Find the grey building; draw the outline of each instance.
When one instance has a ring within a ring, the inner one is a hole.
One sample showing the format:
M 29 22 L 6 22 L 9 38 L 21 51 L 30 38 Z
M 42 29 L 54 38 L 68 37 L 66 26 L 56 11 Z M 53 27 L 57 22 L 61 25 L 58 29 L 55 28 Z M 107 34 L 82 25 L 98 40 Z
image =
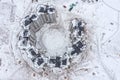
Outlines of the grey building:
M 46 13 L 47 9 L 45 5 L 38 5 L 37 8 L 37 13 L 39 21 L 43 24 L 47 22 L 46 15 Z
M 47 11 L 47 21 L 48 23 L 52 23 L 56 22 L 56 11 L 54 7 L 54 6 L 51 5 L 51 7 L 50 5 Z
M 32 20 L 31 26 L 29 27 L 35 27 L 31 29 L 34 30 L 32 31 L 36 32 L 40 30 L 44 24 L 43 25 L 42 21 L 39 20 L 39 16 L 38 16 L 35 14 L 31 14 L 30 19 L 31 20 Z
M 55 6 L 50 5 L 52 6 L 44 5 L 39 5 L 37 8 L 37 13 L 39 17 L 40 22 L 41 20 L 45 23 L 51 23 L 56 22 L 56 11 L 54 7 Z

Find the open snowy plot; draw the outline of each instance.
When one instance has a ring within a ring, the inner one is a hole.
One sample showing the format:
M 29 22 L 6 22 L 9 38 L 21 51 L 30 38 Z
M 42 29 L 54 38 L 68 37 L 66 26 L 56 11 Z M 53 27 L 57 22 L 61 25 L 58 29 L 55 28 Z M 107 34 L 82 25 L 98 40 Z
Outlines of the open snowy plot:
M 92 2 L 87 2 L 87 0 L 67 0 L 69 1 L 61 0 L 38 0 L 39 3 L 52 4 L 59 8 L 58 14 L 61 13 L 61 18 L 66 19 L 66 18 L 79 17 L 83 19 L 87 24 L 86 30 L 88 31 L 90 38 L 90 44 L 89 42 L 90 49 L 88 52 L 89 54 L 84 62 L 77 64 L 75 64 L 74 68 L 71 69 L 67 71 L 63 72 L 63 75 L 53 74 L 44 72 L 42 73 L 38 73 L 33 70 L 26 62 L 21 55 L 19 50 L 13 49 L 13 46 L 10 45 L 14 45 L 17 47 L 16 45 L 17 41 L 15 37 L 21 30 L 20 22 L 21 20 L 28 11 L 31 6 L 34 6 L 33 3 L 36 4 L 37 2 L 30 0 L 0 0 L 0 80 L 120 80 L 120 73 L 119 75 L 120 69 L 120 40 L 119 36 L 120 32 L 120 25 L 119 27 L 120 21 L 120 11 L 119 0 L 100 0 L 97 2 L 92 3 L 93 0 L 90 1 Z M 54 30 L 55 31 L 50 31 L 44 32 L 47 34 L 44 34 L 43 39 L 44 44 L 49 50 L 52 53 L 53 49 L 63 48 L 67 45 L 69 45 L 64 41 L 69 41 L 69 40 L 65 38 L 63 34 L 61 32 L 57 32 Z M 75 5 L 71 11 L 69 11 L 69 9 L 71 4 L 77 2 L 76 7 Z M 49 41 L 53 38 L 56 38 L 50 43 Z M 52 54 L 50 55 L 57 55 L 55 54 L 50 53 Z M 53 43 L 58 43 L 53 45 L 52 46 Z M 49 46 L 47 45 L 51 45 L 51 47 Z M 63 13 L 68 13 L 66 14 Z M 76 14 L 74 15 L 71 14 Z

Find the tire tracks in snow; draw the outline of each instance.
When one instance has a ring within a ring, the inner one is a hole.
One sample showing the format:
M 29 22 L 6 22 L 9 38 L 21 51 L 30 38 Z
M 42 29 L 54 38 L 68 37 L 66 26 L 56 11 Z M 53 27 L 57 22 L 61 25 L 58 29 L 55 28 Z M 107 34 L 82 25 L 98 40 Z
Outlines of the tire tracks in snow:
M 97 57 L 100 64 L 104 70 L 105 72 L 108 76 L 110 80 L 117 80 L 114 73 L 113 74 L 109 68 L 108 70 L 108 67 L 103 63 L 100 53 L 102 53 L 101 48 L 101 44 L 100 40 L 96 35 L 97 45 L 96 43 L 97 51 Z

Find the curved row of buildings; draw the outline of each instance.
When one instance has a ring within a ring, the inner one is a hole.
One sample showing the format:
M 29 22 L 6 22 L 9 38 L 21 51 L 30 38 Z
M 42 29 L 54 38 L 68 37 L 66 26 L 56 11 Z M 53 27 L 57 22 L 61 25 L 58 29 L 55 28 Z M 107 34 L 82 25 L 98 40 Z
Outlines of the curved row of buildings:
M 70 22 L 71 35 L 70 36 L 72 40 L 71 42 L 72 44 L 71 48 L 72 50 L 69 54 L 67 51 L 63 54 L 65 55 L 59 56 L 52 56 L 46 57 L 44 56 L 45 52 L 43 51 L 38 50 L 36 47 L 36 37 L 37 39 L 36 32 L 38 32 L 44 25 L 45 24 L 49 24 L 56 23 L 56 8 L 55 10 L 54 6 L 50 5 L 38 5 L 36 9 L 36 12 L 26 16 L 22 21 L 21 25 L 23 29 L 20 33 L 19 35 L 19 39 L 18 46 L 20 49 L 20 50 L 24 50 L 27 54 L 28 56 L 37 68 L 44 67 L 52 67 L 65 68 L 69 66 L 67 65 L 70 65 L 72 57 L 73 57 L 80 54 L 80 52 L 81 54 L 85 45 L 84 41 L 81 40 L 82 35 L 83 37 L 84 31 L 84 25 L 85 25 L 83 21 L 79 19 L 75 19 Z

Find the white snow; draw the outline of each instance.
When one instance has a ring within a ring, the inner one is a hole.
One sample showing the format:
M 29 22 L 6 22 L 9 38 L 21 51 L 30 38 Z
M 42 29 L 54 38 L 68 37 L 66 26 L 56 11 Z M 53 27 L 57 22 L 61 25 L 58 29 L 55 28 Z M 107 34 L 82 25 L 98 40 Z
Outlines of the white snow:
M 99 0 L 99 2 L 93 3 L 84 3 L 80 0 L 38 0 L 39 3 L 40 1 L 40 4 L 44 3 L 48 3 L 53 4 L 61 9 L 59 12 L 63 13 L 61 18 L 68 18 L 68 20 L 64 21 L 60 21 L 65 23 L 72 17 L 79 17 L 83 19 L 87 22 L 87 30 L 90 36 L 90 42 L 89 46 L 91 46 L 89 52 L 88 58 L 85 62 L 77 64 L 73 64 L 74 66 L 70 70 L 66 70 L 59 76 L 56 74 L 58 73 L 54 74 L 44 72 L 40 73 L 35 72 L 22 57 L 20 53 L 20 51 L 15 49 L 16 47 L 15 43 L 17 42 L 16 37 L 19 32 L 21 28 L 19 23 L 25 14 L 25 13 L 29 13 L 30 6 L 32 6 L 31 0 L 0 0 L 0 58 L 1 62 L 0 67 L 0 80 L 120 80 L 120 36 L 119 38 L 120 30 L 120 6 L 119 8 L 120 1 L 118 0 Z M 64 36 L 63 38 L 62 33 L 56 32 L 58 34 L 53 34 L 51 31 L 51 35 L 49 34 L 45 35 L 45 45 L 51 45 L 51 47 L 47 46 L 49 50 L 55 49 L 59 50 L 62 46 L 65 47 L 61 44 L 64 44 Z M 70 13 L 68 10 L 70 4 L 73 3 L 77 2 L 78 1 L 78 3 L 73 9 Z M 67 6 L 65 7 L 67 8 L 63 8 L 63 5 Z M 51 43 L 48 43 L 50 39 L 51 41 L 52 39 Z M 58 36 L 54 37 L 55 35 L 59 35 L 59 38 Z M 58 44 L 54 44 L 54 42 L 56 43 Z M 61 46 L 56 46 L 59 45 Z
M 69 39 L 65 37 L 64 33 L 63 33 L 56 29 L 51 29 L 49 30 L 48 30 L 43 34 L 42 41 L 45 46 L 47 49 L 48 53 L 45 55 L 50 56 L 48 55 L 55 56 L 61 56 L 65 53 L 66 49 L 67 45 L 68 47 L 68 42 L 66 41 L 69 41 L 65 39 Z
M 120 0 L 111 0 L 107 1 L 109 0 L 104 0 L 104 3 L 115 10 L 116 10 L 120 11 L 120 4 L 119 6 Z

